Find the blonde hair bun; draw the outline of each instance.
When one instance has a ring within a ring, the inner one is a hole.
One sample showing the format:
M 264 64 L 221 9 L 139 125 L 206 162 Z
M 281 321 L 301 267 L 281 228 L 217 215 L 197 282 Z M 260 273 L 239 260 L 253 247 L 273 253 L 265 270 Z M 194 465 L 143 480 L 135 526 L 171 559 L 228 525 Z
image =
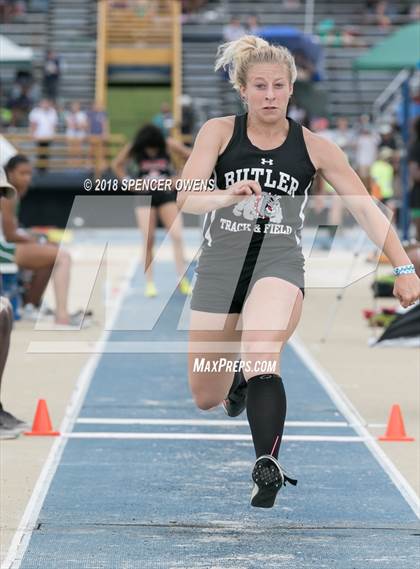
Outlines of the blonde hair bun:
M 250 66 L 259 63 L 273 63 L 285 65 L 287 67 L 291 84 L 296 81 L 297 73 L 295 62 L 291 52 L 283 46 L 275 46 L 270 44 L 264 39 L 254 35 L 245 35 L 237 40 L 225 43 L 218 48 L 215 66 L 215 71 L 223 68 L 228 70 L 230 81 L 235 89 L 239 91 L 240 87 L 245 87 L 247 75 Z

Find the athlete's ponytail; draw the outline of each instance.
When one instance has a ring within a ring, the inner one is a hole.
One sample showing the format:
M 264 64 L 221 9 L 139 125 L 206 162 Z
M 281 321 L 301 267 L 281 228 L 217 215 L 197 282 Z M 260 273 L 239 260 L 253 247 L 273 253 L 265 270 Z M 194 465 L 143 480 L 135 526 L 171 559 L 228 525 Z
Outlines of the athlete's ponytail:
M 286 65 L 288 71 L 291 85 L 296 81 L 297 73 L 294 58 L 288 49 L 282 46 L 275 46 L 270 44 L 265 40 L 257 36 L 251 35 L 245 35 L 237 40 L 223 44 L 218 49 L 215 67 L 216 71 L 222 68 L 228 70 L 230 81 L 235 89 L 239 91 L 241 87 L 245 87 L 249 67 L 254 64 L 261 63 L 274 63 Z

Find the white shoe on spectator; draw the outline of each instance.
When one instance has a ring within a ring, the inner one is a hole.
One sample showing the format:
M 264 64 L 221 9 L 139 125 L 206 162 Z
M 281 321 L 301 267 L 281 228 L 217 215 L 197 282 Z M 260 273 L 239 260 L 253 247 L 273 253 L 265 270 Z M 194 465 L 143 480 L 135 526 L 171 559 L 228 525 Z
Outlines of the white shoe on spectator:
M 20 314 L 22 320 L 31 321 L 37 321 L 40 316 L 40 310 L 30 303 L 26 303 L 23 307 Z

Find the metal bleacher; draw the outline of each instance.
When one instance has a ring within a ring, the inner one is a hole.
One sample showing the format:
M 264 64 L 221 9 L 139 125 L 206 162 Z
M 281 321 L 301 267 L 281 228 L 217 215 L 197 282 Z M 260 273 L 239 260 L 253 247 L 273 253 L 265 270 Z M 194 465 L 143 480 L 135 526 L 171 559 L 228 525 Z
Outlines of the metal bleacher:
M 24 15 L 9 22 L 1 24 L 1 34 L 22 47 L 29 47 L 33 49 L 34 55 L 32 66 L 32 70 L 36 79 L 40 80 L 42 76 L 42 68 L 46 50 L 48 45 L 48 12 L 40 10 L 30 4 L 27 11 Z M 13 66 L 4 65 L 2 68 L 1 77 L 3 93 L 8 92 L 14 80 L 16 68 Z
M 237 14 L 243 21 L 248 14 L 257 14 L 261 25 L 281 25 L 292 26 L 305 31 L 305 1 L 298 8 L 286 9 L 281 1 L 261 0 L 257 3 L 243 0 L 209 0 L 198 17 L 183 25 L 183 92 L 191 96 L 209 117 L 237 112 L 240 107 L 238 98 L 226 81 L 213 71 L 217 48 L 223 40 L 222 35 L 223 26 L 228 23 L 231 16 Z M 392 2 L 397 14 L 393 19 L 393 26 L 388 29 L 381 28 L 373 20 L 366 17 L 364 0 L 339 0 L 335 2 L 314 0 L 313 28 L 315 33 L 319 23 L 327 19 L 333 19 L 337 27 L 343 29 L 351 26 L 356 30 L 362 45 L 342 46 L 325 45 L 324 50 L 325 58 L 323 82 L 319 85 L 327 92 L 329 113 L 332 118 L 342 115 L 352 118 L 371 111 L 373 103 L 395 76 L 395 72 L 383 71 L 353 72 L 353 60 L 408 20 L 406 16 L 398 15 L 407 4 L 406 2 Z

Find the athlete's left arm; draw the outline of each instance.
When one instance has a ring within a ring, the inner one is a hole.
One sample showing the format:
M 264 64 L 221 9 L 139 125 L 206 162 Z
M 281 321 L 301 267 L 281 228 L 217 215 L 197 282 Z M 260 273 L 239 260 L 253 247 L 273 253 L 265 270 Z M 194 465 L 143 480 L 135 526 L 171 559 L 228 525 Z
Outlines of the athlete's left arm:
M 371 197 L 359 177 L 349 164 L 346 156 L 342 150 L 335 144 L 310 132 L 305 129 L 305 139 L 312 162 L 319 173 L 335 190 L 343 200 L 346 206 L 369 237 L 383 251 L 394 267 L 411 264 L 411 261 L 404 249 L 393 226 Z M 420 279 L 414 274 L 397 276 L 395 283 L 394 294 L 400 301 L 403 307 L 407 307 L 418 299 L 420 295 Z

